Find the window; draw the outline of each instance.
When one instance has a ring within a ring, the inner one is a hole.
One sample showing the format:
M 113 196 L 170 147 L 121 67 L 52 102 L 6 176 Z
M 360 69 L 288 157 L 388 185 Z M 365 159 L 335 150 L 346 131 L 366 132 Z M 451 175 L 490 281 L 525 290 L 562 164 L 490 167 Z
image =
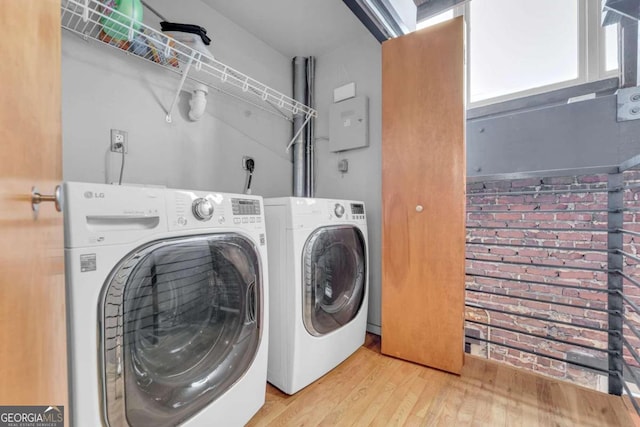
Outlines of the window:
M 471 103 L 562 82 L 576 81 L 579 77 L 578 0 L 472 0 L 470 4 L 470 66 L 469 99 Z
M 619 66 L 618 59 L 618 45 L 617 41 L 618 33 L 618 24 L 610 25 L 605 28 L 605 70 L 606 72 L 617 70 Z
M 454 9 L 449 10 L 429 18 L 417 23 L 416 30 L 420 30 L 449 20 L 454 17 Z
M 467 96 L 468 106 L 472 108 L 616 76 L 618 67 L 617 25 L 601 28 L 600 0 L 474 0 L 418 23 L 418 30 L 447 20 L 459 15 L 465 15 L 467 26 Z

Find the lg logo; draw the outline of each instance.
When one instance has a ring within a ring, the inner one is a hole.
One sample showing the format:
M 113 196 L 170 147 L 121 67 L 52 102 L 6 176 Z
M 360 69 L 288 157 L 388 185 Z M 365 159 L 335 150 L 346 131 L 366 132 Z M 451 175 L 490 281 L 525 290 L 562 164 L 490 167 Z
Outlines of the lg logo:
M 99 193 L 88 191 L 87 190 L 84 194 L 84 197 L 87 199 L 99 198 L 101 199 L 105 197 L 105 194 L 103 193 Z

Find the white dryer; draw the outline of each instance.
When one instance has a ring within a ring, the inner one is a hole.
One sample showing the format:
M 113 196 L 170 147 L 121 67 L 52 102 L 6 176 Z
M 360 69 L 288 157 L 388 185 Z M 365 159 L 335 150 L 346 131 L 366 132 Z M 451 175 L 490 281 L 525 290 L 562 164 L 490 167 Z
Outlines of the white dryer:
M 244 425 L 264 403 L 267 362 L 268 326 L 268 280 L 267 253 L 262 199 L 256 196 L 125 186 L 78 183 L 66 183 L 64 188 L 65 202 L 65 246 L 68 304 L 68 343 L 72 425 L 77 426 L 235 426 Z
M 322 376 L 341 363 L 361 346 L 365 340 L 368 300 L 368 264 L 367 227 L 364 203 L 353 201 L 288 197 L 284 198 L 265 199 L 265 211 L 270 259 L 270 329 L 268 381 L 286 393 L 293 394 Z

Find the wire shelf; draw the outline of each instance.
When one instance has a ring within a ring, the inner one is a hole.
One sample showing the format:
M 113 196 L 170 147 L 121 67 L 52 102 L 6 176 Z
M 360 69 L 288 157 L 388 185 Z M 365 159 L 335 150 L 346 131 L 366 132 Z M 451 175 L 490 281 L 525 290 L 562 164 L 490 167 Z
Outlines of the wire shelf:
M 317 111 L 265 85 L 204 53 L 198 51 L 153 28 L 134 20 L 97 0 L 62 0 L 61 5 L 61 24 L 64 29 L 81 36 L 86 40 L 93 40 L 152 63 L 181 76 L 180 85 L 171 106 L 167 111 L 167 121 L 171 123 L 171 113 L 177 101 L 179 93 L 186 79 L 196 82 L 246 102 L 252 105 L 290 120 L 298 114 L 308 119 L 317 117 Z

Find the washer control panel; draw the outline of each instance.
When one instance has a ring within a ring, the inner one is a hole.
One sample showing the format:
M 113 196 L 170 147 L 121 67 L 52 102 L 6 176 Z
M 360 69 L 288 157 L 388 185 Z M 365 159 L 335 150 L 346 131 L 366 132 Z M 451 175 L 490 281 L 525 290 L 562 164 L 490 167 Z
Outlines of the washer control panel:
M 192 202 L 192 211 L 195 218 L 200 221 L 207 221 L 211 219 L 215 210 L 212 202 L 205 198 L 198 198 Z
M 233 215 L 260 215 L 261 213 L 259 200 L 252 199 L 248 199 L 232 198 L 231 201 L 232 205 Z
M 235 198 L 231 198 L 232 211 L 234 218 L 233 220 L 234 224 L 246 224 L 261 223 L 262 221 L 260 201 L 255 199 Z
M 222 227 L 237 225 L 246 226 L 251 229 L 264 227 L 262 200 L 259 196 L 244 195 L 177 190 L 167 190 L 167 205 L 169 216 L 169 227 L 179 229 Z

